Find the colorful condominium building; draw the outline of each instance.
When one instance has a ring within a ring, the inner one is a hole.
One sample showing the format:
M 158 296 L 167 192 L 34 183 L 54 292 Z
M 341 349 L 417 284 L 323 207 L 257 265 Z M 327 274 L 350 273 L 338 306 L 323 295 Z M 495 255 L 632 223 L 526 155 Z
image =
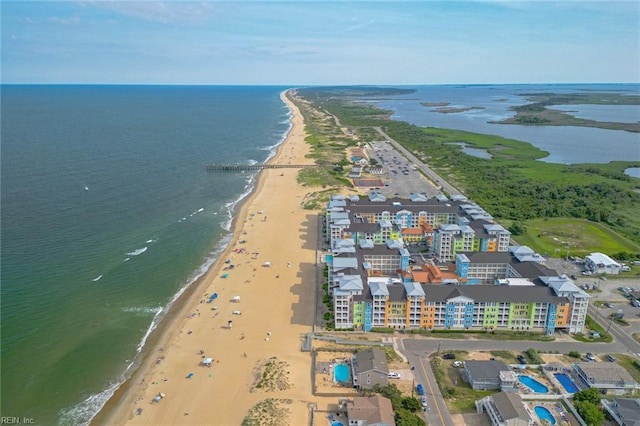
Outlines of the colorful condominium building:
M 544 259 L 526 247 L 509 247 L 509 234 L 499 225 L 488 221 L 488 217 L 476 206 L 472 209 L 466 200 L 447 201 L 423 200 L 360 201 L 357 197 L 348 198 L 338 197 L 330 201 L 327 216 L 327 227 L 332 254 L 326 257 L 329 268 L 329 291 L 333 298 L 335 328 L 370 330 L 377 327 L 467 330 L 475 329 L 531 331 L 553 334 L 557 328 L 572 333 L 583 332 L 589 297 L 569 279 L 544 266 Z M 429 232 L 435 225 L 446 234 L 452 222 L 467 224 L 463 226 L 456 225 L 455 232 L 462 230 L 461 245 L 456 245 L 456 236 L 446 257 L 436 244 L 439 237 L 433 237 L 434 244 L 428 245 Z M 423 240 L 411 240 L 412 244 L 429 247 L 440 262 L 437 266 L 420 255 L 412 255 L 403 240 L 403 229 L 419 228 L 425 231 Z M 414 257 L 421 259 L 424 264 L 414 267 Z M 449 265 L 446 273 L 440 269 L 449 259 Z M 483 217 L 474 219 L 468 210 Z M 437 277 L 438 281 L 423 277 Z M 447 274 L 446 280 L 439 276 Z

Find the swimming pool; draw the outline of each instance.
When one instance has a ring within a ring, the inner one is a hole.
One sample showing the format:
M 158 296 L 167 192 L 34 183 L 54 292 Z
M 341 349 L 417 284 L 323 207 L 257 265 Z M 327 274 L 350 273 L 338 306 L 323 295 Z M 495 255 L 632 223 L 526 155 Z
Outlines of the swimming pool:
M 572 380 L 567 374 L 563 373 L 554 373 L 555 377 L 568 393 L 575 393 L 579 391 L 579 390 L 575 384 Z
M 337 382 L 345 382 L 349 381 L 350 378 L 350 374 L 348 365 L 344 364 L 337 364 L 334 368 L 334 377 Z
M 551 425 L 555 425 L 556 424 L 556 420 L 555 419 L 551 413 L 547 408 L 541 406 L 537 406 L 533 408 L 535 412 L 542 422 L 544 419 L 549 421 Z
M 339 422 L 335 421 L 333 422 L 332 422 L 331 426 L 343 426 L 343 424 Z
M 521 383 L 525 385 L 531 389 L 536 393 L 548 393 L 548 388 L 544 385 L 531 377 L 526 375 L 519 375 L 518 377 Z

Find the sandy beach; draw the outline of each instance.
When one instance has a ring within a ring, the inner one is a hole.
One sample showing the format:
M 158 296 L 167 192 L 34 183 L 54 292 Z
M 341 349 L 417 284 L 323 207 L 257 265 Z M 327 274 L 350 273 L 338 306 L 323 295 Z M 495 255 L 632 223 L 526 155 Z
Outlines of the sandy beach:
M 111 401 L 94 423 L 107 424 L 193 425 L 198 424 L 239 425 L 252 407 L 270 397 L 285 401 L 279 415 L 285 416 L 280 424 L 308 424 L 310 412 L 306 404 L 312 400 L 310 377 L 311 355 L 300 350 L 303 336 L 312 330 L 316 275 L 317 217 L 315 213 L 302 208 L 301 201 L 308 190 L 295 182 L 298 169 L 264 169 L 260 174 L 256 190 L 242 206 L 235 219 L 233 237 L 226 251 L 206 275 L 162 332 L 144 363 L 123 392 Z M 282 93 L 282 97 L 292 110 L 292 128 L 270 164 L 313 164 L 305 156 L 308 152 L 301 113 Z M 268 362 L 279 365 L 273 378 L 261 383 L 256 379 L 269 374 Z M 210 368 L 201 364 L 207 356 L 213 359 Z M 153 399 L 160 394 L 165 395 L 157 403 Z M 215 292 L 218 298 L 209 300 Z

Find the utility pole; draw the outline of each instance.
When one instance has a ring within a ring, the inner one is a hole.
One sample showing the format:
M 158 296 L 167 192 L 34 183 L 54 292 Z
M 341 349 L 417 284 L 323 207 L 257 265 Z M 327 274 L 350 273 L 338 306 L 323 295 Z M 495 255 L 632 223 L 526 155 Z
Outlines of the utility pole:
M 436 355 L 439 355 L 441 344 L 442 341 L 440 339 L 439 341 L 437 350 Z
M 610 320 L 606 331 L 608 335 L 611 325 L 612 325 L 613 317 L 614 316 L 610 316 Z
M 412 387 L 411 385 L 412 392 L 411 396 L 412 398 L 414 397 L 415 381 L 415 373 L 414 375 L 415 366 L 413 366 L 411 367 L 412 375 Z

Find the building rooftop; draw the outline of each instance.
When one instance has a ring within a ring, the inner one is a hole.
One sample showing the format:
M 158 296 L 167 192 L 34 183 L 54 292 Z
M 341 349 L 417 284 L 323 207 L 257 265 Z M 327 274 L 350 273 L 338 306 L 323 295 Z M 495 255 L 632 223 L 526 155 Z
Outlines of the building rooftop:
M 617 410 L 625 425 L 640 425 L 640 399 L 634 398 L 614 398 L 614 402 L 615 402 L 617 406 Z
M 520 419 L 525 422 L 529 422 L 531 418 L 524 407 L 521 397 L 517 393 L 509 392 L 499 392 L 492 396 L 494 404 L 503 420 L 507 421 L 511 420 Z
M 356 352 L 357 370 L 360 373 L 374 370 L 379 372 L 388 373 L 388 369 L 385 352 L 378 349 L 372 348 L 371 348 Z
M 638 386 L 638 384 L 629 373 L 626 369 L 618 364 L 614 363 L 586 362 L 576 364 L 578 368 L 583 371 L 585 375 L 591 379 L 591 384 L 597 386 L 600 384 L 610 384 L 617 383 L 628 386 Z
M 473 380 L 499 380 L 501 370 L 502 371 L 511 371 L 509 367 L 503 362 L 495 360 L 466 360 L 464 366 L 465 369 Z
M 392 407 L 391 402 L 388 398 L 378 395 L 368 397 L 354 397 L 353 400 L 347 402 L 347 416 L 350 422 L 363 422 L 364 425 L 384 425 L 395 426 L 394 413 Z

